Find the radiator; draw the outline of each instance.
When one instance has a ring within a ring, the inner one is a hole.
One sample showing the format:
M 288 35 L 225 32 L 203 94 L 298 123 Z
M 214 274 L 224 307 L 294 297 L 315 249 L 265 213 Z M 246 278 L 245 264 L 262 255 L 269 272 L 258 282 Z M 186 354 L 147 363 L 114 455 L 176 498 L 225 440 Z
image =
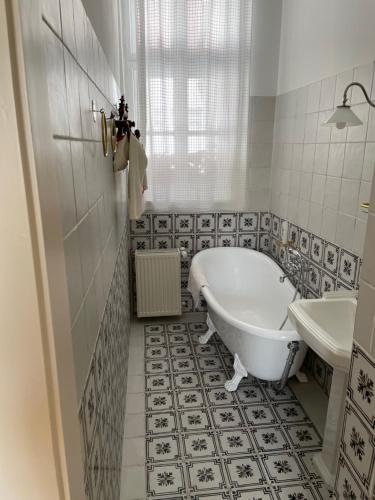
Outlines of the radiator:
M 180 315 L 181 311 L 180 253 L 180 249 L 171 249 L 169 250 L 146 250 L 148 251 L 136 250 L 135 255 L 136 284 L 137 302 L 137 317 L 150 317 Z

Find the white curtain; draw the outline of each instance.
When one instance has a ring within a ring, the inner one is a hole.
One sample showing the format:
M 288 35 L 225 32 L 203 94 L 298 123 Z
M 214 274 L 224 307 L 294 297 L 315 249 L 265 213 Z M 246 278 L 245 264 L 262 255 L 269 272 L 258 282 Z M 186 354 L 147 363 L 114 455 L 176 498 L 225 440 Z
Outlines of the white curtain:
M 137 125 L 145 135 L 144 140 L 149 161 L 149 190 L 146 194 L 147 210 L 170 211 L 242 210 L 246 208 L 249 125 L 250 68 L 252 5 L 252 0 L 133 0 L 136 42 L 134 46 L 135 60 L 133 80 L 134 84 L 134 104 L 137 114 Z

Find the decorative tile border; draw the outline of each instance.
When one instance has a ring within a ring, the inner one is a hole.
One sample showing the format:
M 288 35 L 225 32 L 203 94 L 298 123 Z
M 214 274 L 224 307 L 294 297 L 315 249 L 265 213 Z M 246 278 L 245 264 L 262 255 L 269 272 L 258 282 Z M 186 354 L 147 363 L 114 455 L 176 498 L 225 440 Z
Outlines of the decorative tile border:
M 128 359 L 128 340 L 130 328 L 129 321 L 129 294 L 128 255 L 129 239 L 128 232 L 126 229 L 119 247 L 115 269 L 93 356 L 91 360 L 88 376 L 79 410 L 84 456 L 85 484 L 86 498 L 92 500 L 99 498 L 109 498 L 118 499 L 120 494 L 120 487 L 123 435 L 125 411 L 127 365 Z

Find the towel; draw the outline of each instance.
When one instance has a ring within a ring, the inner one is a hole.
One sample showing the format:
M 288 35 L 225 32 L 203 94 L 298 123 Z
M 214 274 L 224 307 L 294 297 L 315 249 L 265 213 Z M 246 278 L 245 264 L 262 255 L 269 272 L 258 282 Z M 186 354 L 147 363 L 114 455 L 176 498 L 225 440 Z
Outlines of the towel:
M 117 172 L 123 170 L 127 167 L 129 159 L 129 142 L 126 135 L 124 135 L 123 138 L 118 141 L 117 146 L 117 150 L 115 154 L 114 161 L 114 172 Z
M 142 143 L 137 140 L 135 136 L 131 133 L 129 141 L 127 135 L 119 141 L 114 163 L 114 171 L 116 172 L 125 169 L 129 162 L 128 191 L 128 211 L 129 219 L 135 220 L 140 218 L 144 210 L 143 192 L 148 189 L 146 172 L 147 164 L 147 158 Z
M 199 299 L 201 288 L 208 285 L 206 278 L 200 267 L 198 263 L 193 259 L 190 269 L 189 273 L 188 284 L 188 290 L 192 295 L 195 307 L 197 307 L 199 303 Z

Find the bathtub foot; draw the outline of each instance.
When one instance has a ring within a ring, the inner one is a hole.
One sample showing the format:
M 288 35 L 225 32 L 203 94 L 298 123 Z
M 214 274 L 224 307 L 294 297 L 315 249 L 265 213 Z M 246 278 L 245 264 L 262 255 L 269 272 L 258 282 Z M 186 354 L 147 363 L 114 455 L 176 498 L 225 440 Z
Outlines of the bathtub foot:
M 237 388 L 242 378 L 247 377 L 247 371 L 240 361 L 240 359 L 237 354 L 234 354 L 234 364 L 233 364 L 235 372 L 231 380 L 226 381 L 224 385 L 226 390 L 230 392 L 235 391 Z
M 207 332 L 203 335 L 199 337 L 199 343 L 202 344 L 206 344 L 214 333 L 216 332 L 216 330 L 211 320 L 208 314 L 207 316 L 206 323 L 208 327 L 208 328 Z

